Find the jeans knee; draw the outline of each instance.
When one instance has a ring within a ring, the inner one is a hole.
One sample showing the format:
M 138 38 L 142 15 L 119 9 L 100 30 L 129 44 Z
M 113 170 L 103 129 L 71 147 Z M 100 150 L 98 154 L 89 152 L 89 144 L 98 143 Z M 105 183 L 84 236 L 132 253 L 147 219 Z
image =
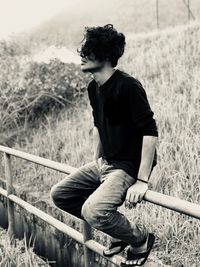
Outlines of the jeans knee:
M 82 217 L 92 226 L 98 229 L 103 231 L 104 230 L 104 226 L 109 223 L 112 217 L 112 212 L 110 212 L 106 210 L 105 211 L 100 209 L 98 209 L 98 205 L 94 203 L 88 202 L 90 201 L 85 201 L 85 202 L 82 207 L 81 212 Z
M 82 206 L 81 211 L 82 218 L 83 217 L 90 225 L 93 219 L 93 209 L 91 204 L 87 201 L 86 200 Z
M 53 185 L 50 191 L 50 197 L 54 204 L 57 204 L 59 197 L 59 191 L 57 185 L 55 185 L 57 184 Z

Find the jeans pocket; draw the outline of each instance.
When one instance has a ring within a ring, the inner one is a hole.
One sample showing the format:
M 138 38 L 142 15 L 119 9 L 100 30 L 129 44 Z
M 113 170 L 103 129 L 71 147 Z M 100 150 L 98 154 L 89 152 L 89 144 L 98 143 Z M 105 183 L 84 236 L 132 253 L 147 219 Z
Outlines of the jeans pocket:
M 97 167 L 100 173 L 101 170 L 101 167 L 103 163 L 102 162 L 102 157 L 98 157 L 100 158 L 96 159 Z
M 100 173 L 101 172 L 104 170 L 108 167 L 108 162 L 105 160 L 107 159 L 105 159 L 101 157 L 97 159 L 97 162 Z

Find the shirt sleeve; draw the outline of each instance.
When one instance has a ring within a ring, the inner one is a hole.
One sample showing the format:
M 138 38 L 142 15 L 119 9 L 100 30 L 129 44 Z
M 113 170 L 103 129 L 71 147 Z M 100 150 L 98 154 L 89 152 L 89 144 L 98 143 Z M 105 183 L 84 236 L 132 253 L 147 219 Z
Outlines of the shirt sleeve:
M 128 101 L 130 109 L 131 115 L 131 117 L 137 128 L 142 132 L 143 136 L 147 135 L 150 136 L 158 136 L 158 131 L 155 119 L 153 117 L 154 114 L 151 109 L 148 101 L 146 93 L 143 87 L 140 82 L 136 80 L 136 81 L 129 83 L 128 84 Z
M 97 124 L 95 114 L 93 102 L 93 96 L 91 90 L 92 89 L 91 86 L 92 81 L 90 81 L 87 86 L 88 97 L 89 99 L 90 105 L 92 109 L 93 122 L 94 126 L 98 127 L 97 126 Z

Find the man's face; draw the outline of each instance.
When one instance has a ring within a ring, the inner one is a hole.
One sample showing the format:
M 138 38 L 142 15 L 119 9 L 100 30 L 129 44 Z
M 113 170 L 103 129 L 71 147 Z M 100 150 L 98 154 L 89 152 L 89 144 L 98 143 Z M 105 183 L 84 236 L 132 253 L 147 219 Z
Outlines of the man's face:
M 95 58 L 94 54 L 89 55 L 91 56 L 81 57 L 81 70 L 84 72 L 89 72 L 93 73 L 97 71 L 98 71 L 104 67 L 105 61 L 101 61 L 101 62 L 95 59 Z

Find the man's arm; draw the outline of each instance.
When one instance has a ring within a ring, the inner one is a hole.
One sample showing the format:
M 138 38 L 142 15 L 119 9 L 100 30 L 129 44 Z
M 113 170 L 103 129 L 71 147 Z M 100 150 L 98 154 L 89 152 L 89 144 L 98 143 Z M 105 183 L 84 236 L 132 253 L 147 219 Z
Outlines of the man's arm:
M 141 161 L 138 173 L 138 178 L 136 182 L 132 186 L 128 188 L 126 195 L 125 207 L 131 208 L 135 206 L 138 202 L 141 202 L 145 194 L 148 189 L 148 179 L 149 179 L 153 161 L 156 146 L 158 137 L 154 136 L 143 136 L 143 141 L 142 150 Z
M 128 96 L 132 118 L 137 128 L 143 135 L 143 139 L 140 164 L 136 182 L 127 190 L 125 206 L 129 208 L 135 206 L 137 202 L 141 202 L 145 194 L 148 189 L 148 180 L 150 176 L 156 146 L 158 137 L 158 131 L 155 119 L 153 117 L 154 114 L 151 109 L 148 101 L 146 93 L 140 82 L 138 80 L 137 84 L 133 84 L 128 87 Z
M 93 144 L 94 158 L 97 159 L 102 156 L 102 147 L 100 138 L 98 130 L 98 128 L 94 126 L 93 129 Z
M 158 138 L 159 137 L 153 136 L 143 136 L 143 140 L 142 151 L 140 167 L 138 172 L 138 176 L 137 178 L 142 181 L 147 182 L 149 178 L 151 170 L 154 157 L 155 150 Z

